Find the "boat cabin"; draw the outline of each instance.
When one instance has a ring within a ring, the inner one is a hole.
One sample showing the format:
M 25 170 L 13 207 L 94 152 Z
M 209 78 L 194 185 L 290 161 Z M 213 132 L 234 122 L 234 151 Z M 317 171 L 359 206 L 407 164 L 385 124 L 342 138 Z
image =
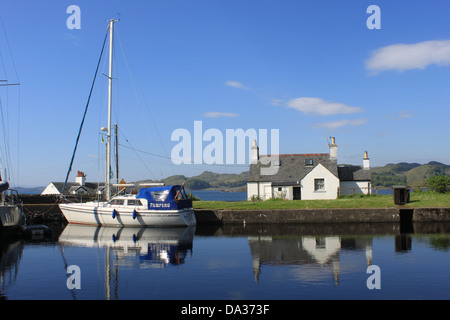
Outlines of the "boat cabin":
M 155 209 L 168 210 L 175 210 L 187 208 L 192 208 L 192 200 L 188 198 L 183 186 L 177 185 L 170 186 L 147 188 L 142 188 L 136 196 L 136 200 L 142 199 L 147 201 L 149 210 Z

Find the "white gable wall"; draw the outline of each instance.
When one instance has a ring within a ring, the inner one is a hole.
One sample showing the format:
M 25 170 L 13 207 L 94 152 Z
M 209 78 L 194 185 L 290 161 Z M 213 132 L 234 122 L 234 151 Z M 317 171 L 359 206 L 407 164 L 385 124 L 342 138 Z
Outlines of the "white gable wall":
M 371 183 L 368 181 L 341 181 L 340 184 L 340 189 L 339 191 L 340 195 L 362 194 L 369 194 L 371 190 L 370 189 Z
M 306 175 L 301 181 L 301 199 L 304 200 L 327 199 L 336 199 L 339 186 L 339 179 L 321 164 L 318 164 L 315 168 Z M 324 179 L 324 189 L 316 191 L 315 188 L 315 179 Z
M 262 200 L 272 199 L 272 186 L 271 188 L 272 183 L 270 182 L 248 182 L 247 185 L 247 196 L 248 200 L 251 200 L 254 195 L 255 198 L 259 197 Z
M 292 186 L 273 186 L 272 189 L 273 198 L 289 200 L 293 200 L 293 190 Z
M 50 183 L 44 190 L 41 194 L 42 195 L 59 195 L 60 193 L 57 188 L 52 184 L 54 183 Z

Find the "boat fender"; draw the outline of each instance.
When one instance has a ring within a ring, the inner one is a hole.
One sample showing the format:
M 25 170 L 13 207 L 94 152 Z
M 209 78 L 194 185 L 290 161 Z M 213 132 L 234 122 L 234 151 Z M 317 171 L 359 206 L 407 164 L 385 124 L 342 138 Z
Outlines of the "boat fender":
M 112 218 L 115 219 L 116 215 L 118 212 L 114 209 L 112 213 Z
M 116 240 L 116 236 L 114 233 L 112 236 L 112 240 L 115 244 Z
M 0 192 L 7 190 L 9 187 L 9 185 L 7 181 L 0 181 Z
M 133 210 L 133 214 L 132 215 L 133 219 L 136 219 L 137 215 L 137 214 L 136 210 Z

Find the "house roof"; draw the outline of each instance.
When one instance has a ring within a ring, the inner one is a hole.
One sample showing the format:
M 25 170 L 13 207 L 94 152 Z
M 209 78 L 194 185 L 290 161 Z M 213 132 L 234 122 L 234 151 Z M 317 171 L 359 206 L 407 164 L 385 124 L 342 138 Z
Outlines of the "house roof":
M 249 176 L 248 182 L 271 182 L 278 185 L 294 185 L 301 180 L 320 163 L 322 165 L 334 175 L 338 177 L 337 163 L 336 160 L 330 160 L 330 155 L 327 153 L 321 153 L 319 154 L 286 154 L 278 155 L 278 159 L 274 156 L 260 156 L 259 162 L 250 165 Z M 261 168 L 267 168 L 276 164 L 271 162 L 266 165 L 261 164 L 268 162 L 269 159 L 275 163 L 277 159 L 279 163 L 278 171 L 273 175 L 261 175 Z
M 86 190 L 88 194 L 95 194 L 98 189 L 104 186 L 104 184 L 102 184 L 87 182 L 82 187 L 79 183 L 69 182 L 68 182 L 64 191 L 65 194 L 69 194 L 71 189 L 72 190 L 79 188 L 77 187 L 81 187 Z M 64 186 L 64 182 L 51 182 L 61 194 Z
M 85 190 L 87 193 L 87 188 L 83 186 L 79 185 L 78 186 L 74 186 L 70 187 L 69 191 L 70 193 L 74 192 L 78 192 L 81 189 Z
M 339 179 L 342 181 L 370 181 L 371 179 L 371 170 L 369 169 L 364 169 L 360 166 L 339 166 L 338 169 Z
M 319 164 L 323 165 L 325 168 L 342 181 L 371 181 L 371 170 L 366 170 L 359 166 L 338 166 L 336 159 L 330 160 L 329 153 L 322 154 L 288 154 L 278 155 L 278 159 L 273 156 L 260 156 L 259 162 L 250 165 L 248 182 L 272 182 L 272 185 L 297 185 L 297 181 L 300 181 Z M 276 163 L 276 159 L 279 161 L 278 171 L 273 175 L 261 175 L 261 168 L 267 168 Z M 270 164 L 265 165 L 261 164 L 267 162 Z M 275 161 L 273 163 L 267 161 L 269 160 Z

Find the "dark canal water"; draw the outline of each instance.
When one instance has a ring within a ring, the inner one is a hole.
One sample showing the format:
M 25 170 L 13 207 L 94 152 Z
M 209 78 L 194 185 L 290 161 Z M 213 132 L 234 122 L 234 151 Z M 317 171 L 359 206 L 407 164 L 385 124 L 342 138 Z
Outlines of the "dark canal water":
M 13 300 L 22 299 L 95 300 L 114 299 L 199 300 L 256 300 L 345 299 L 439 299 L 448 300 L 450 296 L 450 223 L 415 224 L 405 234 L 397 224 L 384 223 L 380 224 L 290 225 L 257 225 L 161 229 L 153 228 L 120 228 L 77 226 L 56 226 L 52 238 L 45 240 L 2 240 L 0 256 L 0 298 Z

